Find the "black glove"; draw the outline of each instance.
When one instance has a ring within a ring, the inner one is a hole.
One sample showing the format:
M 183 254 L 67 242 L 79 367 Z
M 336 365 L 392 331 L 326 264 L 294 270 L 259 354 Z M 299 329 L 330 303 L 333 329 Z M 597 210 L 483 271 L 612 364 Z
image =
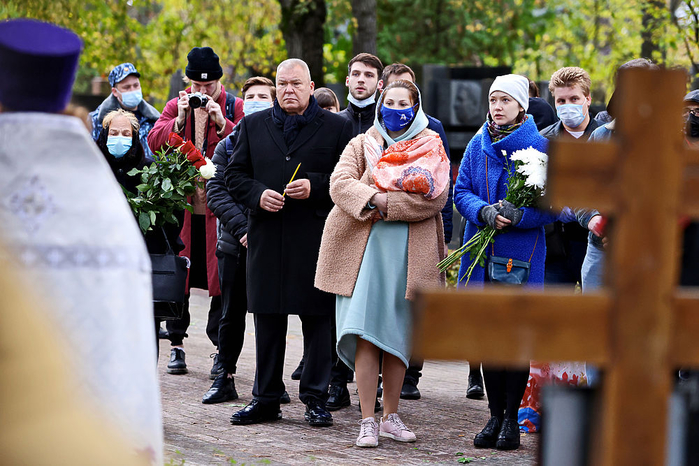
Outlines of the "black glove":
M 499 213 L 498 209 L 500 208 L 499 204 L 494 204 L 492 205 L 488 205 L 484 207 L 480 210 L 479 215 L 480 220 L 495 229 L 496 227 L 495 219 Z
M 512 222 L 510 226 L 516 226 L 520 221 L 523 215 L 523 211 L 510 202 L 505 200 L 501 201 L 502 206 L 499 210 L 499 214 L 504 217 L 508 219 Z

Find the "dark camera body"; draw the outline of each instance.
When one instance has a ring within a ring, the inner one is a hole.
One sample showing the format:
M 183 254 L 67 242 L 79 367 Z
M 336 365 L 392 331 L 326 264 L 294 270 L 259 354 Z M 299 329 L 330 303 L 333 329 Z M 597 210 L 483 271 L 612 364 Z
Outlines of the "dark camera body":
M 193 109 L 199 108 L 206 105 L 208 101 L 208 97 L 199 92 L 198 92 L 188 94 L 188 98 L 189 106 Z

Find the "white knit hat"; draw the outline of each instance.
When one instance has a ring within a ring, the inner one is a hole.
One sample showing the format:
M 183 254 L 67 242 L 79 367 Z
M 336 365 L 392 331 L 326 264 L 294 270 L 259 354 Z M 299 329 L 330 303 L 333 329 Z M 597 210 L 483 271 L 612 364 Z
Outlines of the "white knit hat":
M 523 76 L 514 74 L 509 74 L 496 77 L 489 91 L 489 96 L 496 91 L 500 91 L 506 93 L 514 98 L 526 112 L 528 110 L 529 102 L 529 80 Z

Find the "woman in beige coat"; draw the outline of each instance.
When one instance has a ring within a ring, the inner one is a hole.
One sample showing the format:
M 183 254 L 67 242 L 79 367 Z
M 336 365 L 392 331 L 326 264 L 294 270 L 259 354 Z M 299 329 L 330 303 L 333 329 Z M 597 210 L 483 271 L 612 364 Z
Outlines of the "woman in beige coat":
M 427 119 L 421 108 L 419 92 L 414 84 L 400 80 L 388 86 L 379 99 L 374 127 L 350 141 L 332 175 L 330 182 L 330 193 L 335 205 L 327 219 L 322 240 L 315 282 L 318 289 L 336 294 L 337 353 L 349 367 L 355 370 L 362 412 L 361 430 L 356 445 L 362 447 L 376 447 L 379 435 L 403 442 L 413 442 L 417 439 L 398 417 L 397 410 L 404 374 L 409 362 L 412 321 L 409 304 L 418 288 L 439 286 L 441 278 L 435 264 L 442 258 L 443 230 L 440 214 L 448 195 L 449 164 L 437 135 L 427 128 Z M 397 167 L 398 176 L 388 188 L 379 175 L 391 150 L 395 159 L 411 157 L 414 163 Z M 373 411 L 382 353 L 384 415 L 379 426 L 375 419 Z M 425 174 L 429 192 L 410 192 L 407 174 Z M 427 158 L 434 163 L 425 169 Z

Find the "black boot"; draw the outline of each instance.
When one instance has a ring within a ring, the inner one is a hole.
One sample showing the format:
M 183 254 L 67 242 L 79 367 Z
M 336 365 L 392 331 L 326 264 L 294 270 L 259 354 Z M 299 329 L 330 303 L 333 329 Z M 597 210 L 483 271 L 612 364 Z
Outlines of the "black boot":
M 224 368 L 222 363 L 220 361 L 218 353 L 214 353 L 209 356 L 213 359 L 213 363 L 211 371 L 209 377 L 211 381 L 217 378 L 217 376 L 224 372 Z
M 185 353 L 183 349 L 179 348 L 171 348 L 171 358 L 166 370 L 170 374 L 186 374 L 188 371 L 187 366 L 185 362 Z
M 484 385 L 482 376 L 479 368 L 470 371 L 468 378 L 468 386 L 466 396 L 470 399 L 479 399 L 483 398 L 485 394 L 484 389 Z
M 474 446 L 478 448 L 494 448 L 501 430 L 501 423 L 500 419 L 493 415 L 489 420 L 485 427 L 474 437 Z
M 291 377 L 292 380 L 300 380 L 302 375 L 303 369 L 305 364 L 305 360 L 302 358 L 299 363 L 296 369 L 292 372 Z
M 421 394 L 417 386 L 418 383 L 416 379 L 406 374 L 401 391 L 400 396 L 401 399 L 412 400 L 416 400 L 421 398 Z
M 331 411 L 335 411 L 347 406 L 351 405 L 349 392 L 346 385 L 330 385 L 329 390 L 329 395 L 327 400 L 326 405 L 327 410 Z
M 231 376 L 230 379 L 225 372 L 218 375 L 215 379 L 211 387 L 203 397 L 202 402 L 204 404 L 212 404 L 235 400 L 239 398 L 234 384 L 234 380 Z
M 495 447 L 499 450 L 512 450 L 517 449 L 520 445 L 520 434 L 517 419 L 505 418 L 501 429 L 499 433 Z

